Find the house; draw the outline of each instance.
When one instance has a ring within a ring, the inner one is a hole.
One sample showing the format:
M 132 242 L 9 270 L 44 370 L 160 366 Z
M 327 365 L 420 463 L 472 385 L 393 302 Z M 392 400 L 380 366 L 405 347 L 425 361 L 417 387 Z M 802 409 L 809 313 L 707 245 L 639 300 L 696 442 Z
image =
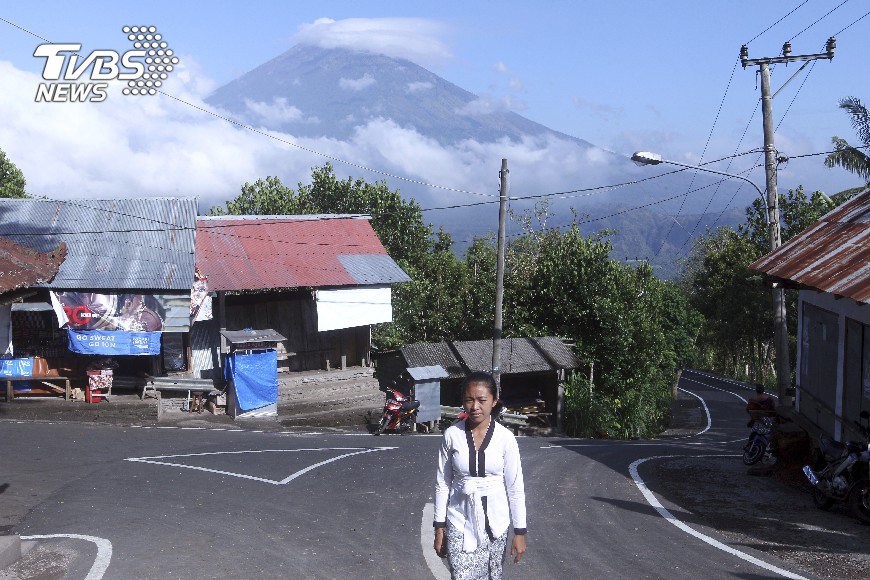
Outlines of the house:
M 870 189 L 867 189 L 824 216 L 810 227 L 780 247 L 751 264 L 750 268 L 763 273 L 769 281 L 798 291 L 798 335 L 795 409 L 798 413 L 816 426 L 839 440 L 853 438 L 858 435 L 853 426 L 862 410 L 870 410 L 870 282 Z
M 288 339 L 277 344 L 280 370 L 298 371 L 370 365 L 371 325 L 392 321 L 391 284 L 411 281 L 409 277 L 388 255 L 371 226 L 368 215 L 302 215 L 298 216 L 226 216 L 197 218 L 196 268 L 207 281 L 209 291 L 217 293 L 217 320 L 196 322 L 192 331 L 193 351 L 192 362 L 194 374 L 201 377 L 212 376 L 219 365 L 219 352 L 226 350 L 220 343 L 219 330 L 272 329 Z
M 542 400 L 547 412 L 556 417 L 560 416 L 562 405 L 562 388 L 565 370 L 580 367 L 580 361 L 570 348 L 557 337 L 503 338 L 500 343 L 501 365 L 500 381 L 502 401 L 509 407 L 521 408 Z M 425 367 L 441 367 L 446 377 L 440 379 L 442 405 L 460 406 L 459 385 L 470 372 L 481 370 L 488 371 L 492 368 L 493 340 L 485 340 L 411 344 L 403 347 L 398 352 L 380 354 L 377 360 L 377 377 L 382 389 L 388 386 L 402 374 L 410 369 Z
M 183 344 L 190 327 L 190 298 L 194 272 L 194 257 L 196 202 L 193 198 L 99 199 L 0 199 L 0 210 L 3 216 L 2 236 L 13 242 L 38 252 L 51 253 L 64 242 L 68 251 L 53 278 L 48 277 L 32 285 L 38 292 L 25 303 L 13 305 L 11 316 L 13 342 L 16 356 L 44 358 L 49 370 L 84 379 L 86 366 L 99 357 L 112 356 L 120 373 L 162 373 L 166 362 L 180 355 L 167 345 Z

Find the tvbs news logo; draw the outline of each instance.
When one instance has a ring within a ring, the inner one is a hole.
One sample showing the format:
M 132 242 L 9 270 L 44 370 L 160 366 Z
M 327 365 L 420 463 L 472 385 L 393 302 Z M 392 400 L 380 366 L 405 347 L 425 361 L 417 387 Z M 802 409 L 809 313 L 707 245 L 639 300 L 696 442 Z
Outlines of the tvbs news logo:
M 77 43 L 50 43 L 37 46 L 32 56 L 45 59 L 42 77 L 46 82 L 38 84 L 35 102 L 101 102 L 106 99 L 109 81 L 126 81 L 126 85 L 122 91 L 123 95 L 155 95 L 179 60 L 154 26 L 126 26 L 121 29 L 133 45 L 133 50 L 122 53 L 112 50 L 95 50 L 86 55 L 80 53 L 82 45 Z

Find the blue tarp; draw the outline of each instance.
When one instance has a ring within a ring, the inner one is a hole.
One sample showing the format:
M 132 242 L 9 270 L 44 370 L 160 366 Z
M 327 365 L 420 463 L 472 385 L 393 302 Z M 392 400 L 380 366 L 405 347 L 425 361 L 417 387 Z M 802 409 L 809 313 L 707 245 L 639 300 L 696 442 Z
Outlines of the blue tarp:
M 0 377 L 17 377 L 32 376 L 32 371 L 34 362 L 34 358 L 14 358 L 10 359 L 0 359 Z
M 239 408 L 243 411 L 248 411 L 277 403 L 278 393 L 277 364 L 277 350 L 264 350 L 249 354 L 243 353 L 234 353 L 227 355 L 225 367 L 225 378 L 228 382 L 232 381 Z
M 96 330 L 76 330 L 68 329 L 69 343 L 69 350 L 81 354 L 116 355 L 159 355 L 161 351 L 161 332 L 100 331 Z
M 12 358 L 10 359 L 0 359 L 0 377 L 15 377 L 32 376 L 33 372 L 34 358 Z M 31 382 L 17 381 L 14 387 L 15 391 L 24 392 L 29 392 L 32 387 Z

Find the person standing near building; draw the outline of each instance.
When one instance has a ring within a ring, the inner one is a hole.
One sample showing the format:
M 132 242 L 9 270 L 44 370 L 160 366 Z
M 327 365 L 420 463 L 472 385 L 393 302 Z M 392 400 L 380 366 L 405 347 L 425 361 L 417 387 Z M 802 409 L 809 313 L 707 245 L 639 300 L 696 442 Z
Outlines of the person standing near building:
M 476 371 L 467 377 L 461 387 L 463 409 L 468 417 L 445 430 L 437 464 L 434 519 L 435 535 L 434 548 L 440 557 L 447 557 L 453 579 L 501 579 L 509 528 L 512 523 L 514 533 L 510 554 L 518 564 L 526 550 L 526 513 L 523 475 L 517 441 L 513 434 L 493 418 L 498 412 L 498 390 L 491 374 Z

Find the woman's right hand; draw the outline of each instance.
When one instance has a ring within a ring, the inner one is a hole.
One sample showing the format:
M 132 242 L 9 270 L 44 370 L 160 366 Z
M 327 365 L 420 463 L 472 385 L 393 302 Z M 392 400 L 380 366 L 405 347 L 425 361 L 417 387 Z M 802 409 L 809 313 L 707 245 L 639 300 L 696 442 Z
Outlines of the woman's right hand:
M 447 542 L 444 528 L 436 528 L 435 533 L 434 548 L 437 555 L 442 558 L 446 557 L 447 553 Z

